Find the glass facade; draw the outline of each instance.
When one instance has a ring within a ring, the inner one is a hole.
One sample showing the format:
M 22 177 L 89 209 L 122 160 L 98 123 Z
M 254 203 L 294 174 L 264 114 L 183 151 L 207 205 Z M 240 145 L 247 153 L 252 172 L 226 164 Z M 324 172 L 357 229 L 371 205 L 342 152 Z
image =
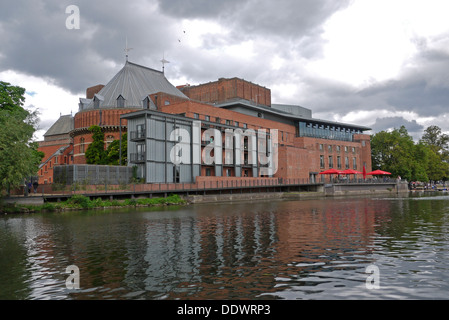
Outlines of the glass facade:
M 299 129 L 299 137 L 310 137 L 314 138 L 334 140 L 347 141 L 353 141 L 353 134 L 361 134 L 362 132 L 361 130 L 348 128 L 343 126 L 335 125 L 326 125 L 313 122 L 301 121 L 298 123 Z

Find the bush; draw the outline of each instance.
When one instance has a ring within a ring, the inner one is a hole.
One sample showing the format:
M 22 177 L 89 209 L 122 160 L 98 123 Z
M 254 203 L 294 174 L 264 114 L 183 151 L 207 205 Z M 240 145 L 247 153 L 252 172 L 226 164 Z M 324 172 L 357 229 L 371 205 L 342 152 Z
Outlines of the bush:
M 137 205 L 137 201 L 134 199 L 126 199 L 124 202 L 125 205 L 128 206 L 135 206 Z
M 87 208 L 91 207 L 92 204 L 89 198 L 82 195 L 74 195 L 69 199 L 68 198 L 67 203 L 70 204 L 78 206 L 82 208 Z
M 52 212 L 56 211 L 57 208 L 56 208 L 55 204 L 51 203 L 46 203 L 41 206 L 40 205 L 40 210 L 43 211 L 48 211 Z

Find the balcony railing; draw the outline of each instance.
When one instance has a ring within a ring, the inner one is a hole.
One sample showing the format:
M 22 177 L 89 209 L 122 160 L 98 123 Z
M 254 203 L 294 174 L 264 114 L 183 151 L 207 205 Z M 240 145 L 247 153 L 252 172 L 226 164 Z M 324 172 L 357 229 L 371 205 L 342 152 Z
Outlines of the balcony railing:
M 130 156 L 130 162 L 133 163 L 143 163 L 147 160 L 145 158 L 145 153 L 131 153 Z
M 134 131 L 130 132 L 130 139 L 131 141 L 135 141 L 144 140 L 146 137 L 146 131 L 144 130 L 142 131 Z

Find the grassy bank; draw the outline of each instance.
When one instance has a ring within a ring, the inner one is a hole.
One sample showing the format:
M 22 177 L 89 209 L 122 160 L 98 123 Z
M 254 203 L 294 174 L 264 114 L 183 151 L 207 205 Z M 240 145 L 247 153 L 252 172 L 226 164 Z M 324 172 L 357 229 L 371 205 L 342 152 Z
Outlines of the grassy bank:
M 98 209 L 109 208 L 132 207 L 145 207 L 171 205 L 183 205 L 188 203 L 178 195 L 172 195 L 165 198 L 151 198 L 137 199 L 115 200 L 102 200 L 101 198 L 93 199 L 80 195 L 74 195 L 66 201 L 54 203 L 48 202 L 41 205 L 20 205 L 16 204 L 12 205 L 0 204 L 0 213 L 4 214 L 7 213 L 27 213 L 50 212 L 54 212 L 70 210 L 79 210 Z

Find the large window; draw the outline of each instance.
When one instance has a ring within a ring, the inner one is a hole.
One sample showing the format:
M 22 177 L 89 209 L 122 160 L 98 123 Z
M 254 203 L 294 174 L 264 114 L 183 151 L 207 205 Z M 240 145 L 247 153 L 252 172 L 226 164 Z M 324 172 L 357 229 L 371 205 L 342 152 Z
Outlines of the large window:
M 358 129 L 353 129 L 347 128 L 343 126 L 337 125 L 328 125 L 316 123 L 312 122 L 300 121 L 298 125 L 299 129 L 297 133 L 299 137 L 308 137 L 324 139 L 346 141 L 353 141 L 353 135 L 362 133 L 362 131 Z
M 82 138 L 80 140 L 80 147 L 79 147 L 80 149 L 80 153 L 83 154 L 85 153 L 85 140 L 86 139 Z

